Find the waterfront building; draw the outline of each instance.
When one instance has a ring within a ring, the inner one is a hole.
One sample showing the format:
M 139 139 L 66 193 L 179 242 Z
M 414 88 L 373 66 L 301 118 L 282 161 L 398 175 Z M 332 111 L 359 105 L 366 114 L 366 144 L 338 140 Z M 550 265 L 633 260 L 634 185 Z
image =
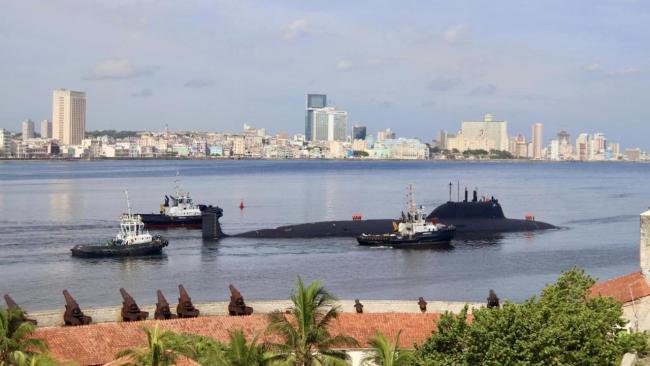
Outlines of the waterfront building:
M 336 110 L 334 107 L 324 107 L 326 108 L 314 109 L 312 110 L 313 126 L 312 133 L 313 133 L 311 141 L 345 141 L 347 138 L 348 112 Z
M 0 129 L 0 157 L 8 157 L 12 155 L 11 146 L 12 148 L 12 142 L 11 133 L 9 130 L 5 129 Z
M 638 148 L 629 148 L 625 150 L 624 155 L 625 159 L 629 161 L 637 161 L 641 160 L 641 150 Z
M 542 159 L 543 139 L 543 127 L 542 123 L 534 123 L 532 126 L 532 159 Z
M 29 139 L 33 139 L 35 135 L 34 134 L 34 122 L 30 119 L 28 119 L 22 122 L 22 140 L 25 141 Z
M 609 142 L 608 147 L 611 153 L 611 159 L 617 160 L 620 157 L 621 153 L 620 148 L 620 144 L 618 143 L 610 143 Z
M 549 152 L 549 159 L 552 160 L 560 160 L 560 141 L 557 139 L 552 139 L 550 142 L 548 150 Z
M 581 133 L 576 140 L 576 152 L 575 156 L 576 160 L 584 161 L 591 159 L 591 136 L 585 133 Z
M 461 121 L 461 129 L 456 135 L 446 134 L 444 140 L 445 144 L 445 148 L 450 150 L 455 148 L 462 152 L 468 150 L 478 150 L 480 149 L 488 151 L 495 150 L 504 151 L 508 151 L 510 146 L 507 127 L 507 121 L 494 121 L 492 114 L 487 113 L 484 117 L 483 121 Z
M 529 146 L 530 144 L 526 141 L 526 137 L 523 135 L 519 134 L 514 139 L 514 150 L 509 151 L 517 158 L 527 158 L 530 156 L 529 153 Z
M 573 146 L 570 140 L 570 134 L 565 131 L 561 131 L 557 134 L 557 138 L 559 142 L 559 154 L 562 159 L 570 159 L 573 153 Z
M 383 131 L 378 131 L 377 134 L 377 142 L 381 142 L 384 140 L 390 139 L 394 139 L 396 138 L 396 134 L 389 128 L 388 128 Z
M 305 117 L 305 141 L 314 141 L 313 136 L 314 120 L 313 111 L 316 109 L 326 108 L 327 104 L 327 96 L 324 94 L 307 94 L 306 98 Z
M 53 91 L 52 124 L 52 137 L 65 145 L 79 145 L 84 138 L 85 134 L 86 120 L 86 99 L 85 92 L 74 91 L 63 89 L 58 89 Z
M 41 138 L 45 139 L 49 139 L 52 138 L 52 122 L 46 119 L 41 122 Z
M 365 140 L 366 138 L 367 130 L 365 126 L 361 125 L 354 125 L 352 129 L 352 140 Z

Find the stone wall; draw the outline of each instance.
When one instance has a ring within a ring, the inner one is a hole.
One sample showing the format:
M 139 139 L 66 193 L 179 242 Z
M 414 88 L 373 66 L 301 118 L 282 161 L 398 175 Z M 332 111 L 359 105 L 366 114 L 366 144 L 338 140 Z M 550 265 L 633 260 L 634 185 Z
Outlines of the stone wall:
M 388 312 L 409 313 L 420 313 L 417 300 L 405 301 L 383 300 L 361 300 L 364 312 L 369 313 L 384 313 Z M 82 311 L 93 318 L 93 323 L 121 322 L 120 312 L 122 307 L 89 308 L 85 308 L 80 304 Z M 64 308 L 57 310 L 29 313 L 29 317 L 37 320 L 39 327 L 54 327 L 63 325 Z M 270 313 L 277 310 L 283 311 L 291 307 L 291 302 L 287 300 L 277 301 L 246 301 L 247 305 L 253 307 L 255 313 Z M 427 312 L 440 313 L 446 311 L 457 313 L 467 304 L 463 302 L 439 301 L 428 301 Z M 194 306 L 199 309 L 202 316 L 210 316 L 227 315 L 228 302 L 213 302 L 209 303 L 198 303 Z M 339 300 L 338 304 L 343 312 L 355 312 L 354 300 Z M 140 304 L 141 310 L 149 312 L 149 318 L 153 319 L 156 305 Z M 466 303 L 472 308 L 486 305 L 481 303 Z M 176 304 L 170 304 L 171 311 L 175 312 Z

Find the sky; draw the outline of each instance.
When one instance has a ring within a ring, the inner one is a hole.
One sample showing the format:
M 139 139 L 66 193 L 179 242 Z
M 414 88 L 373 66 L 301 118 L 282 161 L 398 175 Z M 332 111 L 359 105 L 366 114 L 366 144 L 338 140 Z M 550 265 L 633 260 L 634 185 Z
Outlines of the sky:
M 546 140 L 564 128 L 575 138 L 578 132 L 604 132 L 610 142 L 621 142 L 624 147 L 650 147 L 650 0 L 619 0 L 387 1 L 221 0 L 3 0 L 0 21 L 0 127 L 18 131 L 22 120 L 51 119 L 52 90 L 60 87 L 87 92 L 87 129 L 162 130 L 166 124 L 173 130 L 240 132 L 244 122 L 271 132 L 303 133 L 305 93 L 326 93 L 330 104 L 349 113 L 349 124 L 365 124 L 371 132 L 390 127 L 403 137 L 435 138 L 441 128 L 455 133 L 462 120 L 478 120 L 488 111 L 500 120 L 508 120 L 510 135 L 522 133 L 530 137 L 532 122 L 543 122 Z

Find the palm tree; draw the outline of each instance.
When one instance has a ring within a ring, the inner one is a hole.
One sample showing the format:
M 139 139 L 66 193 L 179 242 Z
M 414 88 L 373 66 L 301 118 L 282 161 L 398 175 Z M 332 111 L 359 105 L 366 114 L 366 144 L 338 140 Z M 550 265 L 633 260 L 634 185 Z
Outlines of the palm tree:
M 49 356 L 45 354 L 31 354 L 33 355 L 26 354 L 20 351 L 16 351 L 10 356 L 8 365 L 15 366 L 59 366 L 60 364 Z
M 5 309 L 0 311 L 0 365 L 8 365 L 12 357 L 18 357 L 17 353 L 19 352 L 27 356 L 33 355 L 39 351 L 46 351 L 45 343 L 41 340 L 30 337 L 35 328 L 33 324 L 25 320 L 24 312 L 19 309 Z
M 345 352 L 331 349 L 338 346 L 354 346 L 358 344 L 354 338 L 342 335 L 331 336 L 328 329 L 331 323 L 339 314 L 339 307 L 335 305 L 336 298 L 316 281 L 305 287 L 301 278 L 298 277 L 296 287 L 293 292 L 291 298 L 293 305 L 290 310 L 291 318 L 280 312 L 270 314 L 270 322 L 267 332 L 279 336 L 285 342 L 271 345 L 278 353 L 277 358 L 289 365 L 298 366 L 336 366 L 349 364 L 349 357 Z
M 256 335 L 248 342 L 242 329 L 229 332 L 229 344 L 223 344 L 210 337 L 190 334 L 179 334 L 174 342 L 179 353 L 203 365 L 236 366 L 269 366 L 274 361 L 275 357 L 273 353 L 269 351 L 267 346 L 258 342 L 258 336 Z
M 408 366 L 413 364 L 412 352 L 405 350 L 400 350 L 398 347 L 401 330 L 396 336 L 394 342 L 389 342 L 380 331 L 377 331 L 376 335 L 369 340 L 368 342 L 372 349 L 371 354 L 365 357 L 362 361 L 363 365 L 388 366 Z
M 116 358 L 120 358 L 125 357 L 126 362 L 123 366 L 168 366 L 173 365 L 180 354 L 174 347 L 174 341 L 177 335 L 171 331 L 167 331 L 160 333 L 158 323 L 153 330 L 145 326 L 143 329 L 147 336 L 147 347 L 143 348 L 132 348 L 121 351 L 117 353 Z

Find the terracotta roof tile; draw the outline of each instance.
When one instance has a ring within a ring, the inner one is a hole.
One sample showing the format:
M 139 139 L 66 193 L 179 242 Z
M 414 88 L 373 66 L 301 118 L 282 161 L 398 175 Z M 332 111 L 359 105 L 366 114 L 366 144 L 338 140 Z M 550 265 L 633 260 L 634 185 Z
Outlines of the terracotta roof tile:
M 35 337 L 44 339 L 53 357 L 60 361 L 71 361 L 84 365 L 99 365 L 111 362 L 118 351 L 132 347 L 143 346 L 146 341 L 143 326 L 154 327 L 157 321 L 161 329 L 170 330 L 180 333 L 190 333 L 210 336 L 221 341 L 228 341 L 228 331 L 242 329 L 249 337 L 253 334 L 262 334 L 266 329 L 268 322 L 268 314 L 255 314 L 250 316 L 240 317 L 220 316 L 158 321 L 153 320 L 127 323 L 107 323 L 75 327 L 41 328 L 36 331 Z M 362 348 L 368 347 L 367 340 L 379 330 L 389 339 L 393 339 L 401 329 L 400 346 L 411 348 L 415 342 L 422 343 L 435 329 L 434 321 L 439 318 L 439 314 L 429 313 L 422 314 L 412 313 L 369 313 L 365 314 L 343 313 L 333 321 L 330 331 L 333 335 L 341 334 L 351 336 L 358 340 Z
M 607 296 L 612 297 L 621 302 L 625 303 L 648 296 L 650 295 L 650 287 L 644 276 L 639 272 L 635 272 L 606 281 L 595 284 L 590 290 L 592 296 Z

